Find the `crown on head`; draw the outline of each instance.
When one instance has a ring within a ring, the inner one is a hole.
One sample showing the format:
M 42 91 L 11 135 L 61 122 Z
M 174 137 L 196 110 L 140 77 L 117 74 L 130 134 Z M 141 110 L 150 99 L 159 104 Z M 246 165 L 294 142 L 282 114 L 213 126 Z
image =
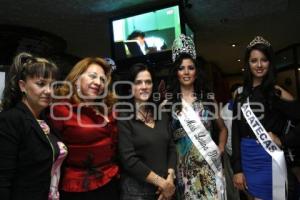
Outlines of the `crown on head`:
M 188 54 L 194 59 L 196 59 L 196 53 L 195 46 L 193 40 L 188 36 L 184 36 L 186 35 L 182 34 L 178 37 L 180 38 L 175 39 L 172 46 L 172 59 L 174 63 L 176 59 L 177 59 L 180 54 L 184 53 Z
M 266 40 L 264 38 L 260 36 L 256 36 L 248 45 L 247 48 L 250 48 L 257 44 L 263 44 L 269 47 L 272 45 Z

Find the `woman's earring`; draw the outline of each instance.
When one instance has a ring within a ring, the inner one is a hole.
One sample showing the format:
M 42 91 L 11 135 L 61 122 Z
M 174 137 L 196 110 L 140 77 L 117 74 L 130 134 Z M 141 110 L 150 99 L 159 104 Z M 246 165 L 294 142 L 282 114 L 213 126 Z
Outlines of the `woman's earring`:
M 26 97 L 27 95 L 25 91 L 22 91 L 22 95 Z
M 76 84 L 75 87 L 76 85 L 76 91 L 78 95 L 80 92 L 80 86 L 79 88 Z

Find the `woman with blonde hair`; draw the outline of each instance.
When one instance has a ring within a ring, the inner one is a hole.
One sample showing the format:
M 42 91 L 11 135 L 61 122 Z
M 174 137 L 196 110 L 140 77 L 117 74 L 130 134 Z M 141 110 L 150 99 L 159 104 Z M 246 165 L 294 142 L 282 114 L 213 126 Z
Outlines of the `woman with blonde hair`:
M 115 101 L 112 93 L 108 91 L 108 87 L 111 77 L 111 70 L 104 59 L 88 57 L 83 59 L 76 64 L 66 78 L 64 83 L 57 91 L 56 98 L 61 99 L 51 106 L 51 117 L 54 126 L 69 149 L 69 154 L 64 167 L 61 186 L 62 194 L 62 199 L 82 200 L 86 199 L 90 200 L 95 199 L 119 199 L 118 194 L 116 177 L 118 176 L 119 168 L 115 160 L 116 156 L 117 136 L 117 129 L 112 108 Z

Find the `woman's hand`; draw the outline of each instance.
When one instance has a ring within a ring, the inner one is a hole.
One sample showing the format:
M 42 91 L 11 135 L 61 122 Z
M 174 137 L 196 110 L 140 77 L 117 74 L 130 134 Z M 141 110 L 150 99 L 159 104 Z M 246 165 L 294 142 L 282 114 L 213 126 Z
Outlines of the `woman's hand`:
M 157 192 L 156 193 L 156 194 L 160 194 L 159 198 L 157 199 L 162 200 L 168 200 L 172 199 L 172 196 L 173 196 L 175 192 L 175 188 L 176 188 L 174 184 L 175 173 L 174 169 L 170 169 L 172 168 L 168 169 L 168 175 L 166 179 L 165 180 L 167 183 L 173 186 L 174 186 L 174 190 L 172 195 L 171 196 L 171 197 L 168 198 L 163 195 L 162 193 L 162 189 L 163 188 L 159 187 Z
M 219 150 L 221 155 L 223 155 L 225 150 L 225 146 L 220 144 L 219 146 L 218 144 L 218 148 Z
M 235 187 L 240 190 L 244 190 L 243 191 L 248 188 L 247 187 L 247 186 L 245 177 L 243 173 L 236 173 L 238 174 L 234 174 L 233 178 L 233 182 Z
M 280 147 L 282 147 L 282 145 L 281 141 L 278 136 L 271 132 L 268 132 L 269 135 L 274 143 Z
M 166 179 L 158 175 L 152 171 L 150 172 L 146 178 L 146 181 L 158 187 L 156 194 L 159 194 L 159 200 L 170 200 L 172 197 L 175 191 L 175 187 L 173 177 L 174 177 L 173 172 L 174 174 L 174 170 L 172 169 L 168 169 L 168 173 L 169 173 L 168 177 Z
M 175 187 L 173 178 L 171 174 L 169 174 L 167 178 L 167 179 L 164 180 L 161 185 L 158 189 L 158 190 L 157 194 L 158 193 L 160 194 L 158 200 L 170 200 L 174 194 L 175 192 Z

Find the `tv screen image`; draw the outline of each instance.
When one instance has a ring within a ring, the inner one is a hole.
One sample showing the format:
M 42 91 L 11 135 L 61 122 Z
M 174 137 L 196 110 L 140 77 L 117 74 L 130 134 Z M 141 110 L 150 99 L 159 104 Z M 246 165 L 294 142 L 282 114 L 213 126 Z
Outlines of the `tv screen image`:
M 114 51 L 115 59 L 122 59 L 144 55 L 167 50 L 171 49 L 173 41 L 177 37 L 181 34 L 181 28 L 179 6 L 175 5 L 170 7 L 164 8 L 141 14 L 112 20 L 113 38 L 114 45 L 113 46 Z

